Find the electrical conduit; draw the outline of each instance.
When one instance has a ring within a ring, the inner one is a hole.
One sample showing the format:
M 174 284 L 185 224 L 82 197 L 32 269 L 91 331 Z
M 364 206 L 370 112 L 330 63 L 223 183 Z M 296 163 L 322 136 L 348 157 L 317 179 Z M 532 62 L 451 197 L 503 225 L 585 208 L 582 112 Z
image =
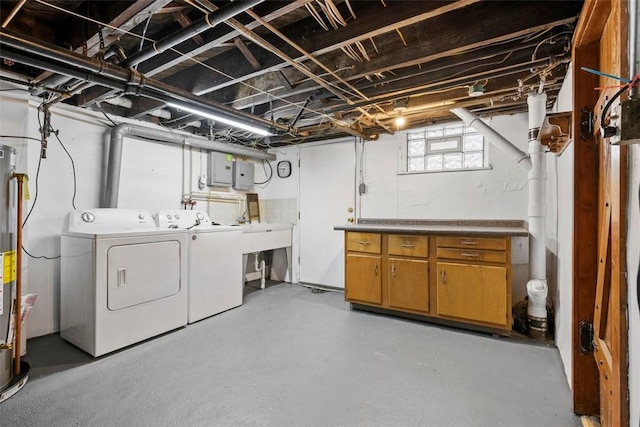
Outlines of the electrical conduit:
M 146 138 L 155 143 L 166 143 L 192 147 L 262 160 L 276 161 L 276 155 L 250 148 L 232 144 L 228 144 L 210 140 L 200 137 L 178 133 L 127 123 L 121 123 L 111 129 L 109 152 L 106 170 L 106 182 L 101 207 L 112 208 L 117 208 L 124 140 L 125 136 L 134 136 Z

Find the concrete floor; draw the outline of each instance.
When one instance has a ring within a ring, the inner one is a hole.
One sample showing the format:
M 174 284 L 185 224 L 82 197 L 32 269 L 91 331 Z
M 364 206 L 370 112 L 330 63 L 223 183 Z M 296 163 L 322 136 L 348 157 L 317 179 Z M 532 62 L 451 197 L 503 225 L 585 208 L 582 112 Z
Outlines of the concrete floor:
M 210 426 L 215 425 L 280 426 L 581 426 L 580 419 L 572 414 L 570 393 L 557 349 L 386 316 L 351 310 L 340 292 L 313 293 L 309 288 L 281 283 L 260 291 L 249 290 L 241 307 L 95 360 L 54 335 L 29 340 L 27 360 L 32 366 L 29 382 L 19 393 L 0 405 L 0 426 Z

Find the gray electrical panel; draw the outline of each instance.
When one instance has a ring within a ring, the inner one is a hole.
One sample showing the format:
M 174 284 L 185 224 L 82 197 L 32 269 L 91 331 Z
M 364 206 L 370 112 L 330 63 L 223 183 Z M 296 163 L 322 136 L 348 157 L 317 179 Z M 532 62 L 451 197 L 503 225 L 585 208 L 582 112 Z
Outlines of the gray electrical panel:
M 233 181 L 233 165 L 232 156 L 228 154 L 216 152 L 211 152 L 208 154 L 207 175 L 207 185 L 212 186 L 231 186 Z
M 249 191 L 253 189 L 254 183 L 254 165 L 253 163 L 236 160 L 233 165 L 233 188 L 237 190 Z

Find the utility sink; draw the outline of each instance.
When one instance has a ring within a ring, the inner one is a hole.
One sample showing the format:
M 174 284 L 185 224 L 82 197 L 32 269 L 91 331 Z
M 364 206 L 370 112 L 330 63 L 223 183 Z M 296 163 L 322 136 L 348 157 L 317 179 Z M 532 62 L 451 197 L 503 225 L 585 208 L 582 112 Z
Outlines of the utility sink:
M 292 256 L 292 223 L 251 223 L 242 225 L 242 242 L 244 271 L 247 271 L 248 254 L 256 254 L 262 251 L 274 250 L 273 263 L 272 269 L 269 275 L 271 279 L 278 280 L 290 280 L 292 268 L 291 262 Z M 279 273 L 275 270 L 282 270 Z
M 268 250 L 291 247 L 292 237 L 292 223 L 251 223 L 242 225 L 243 235 L 243 253 L 253 253 Z
M 284 230 L 292 230 L 292 223 L 248 223 L 241 226 L 244 233 L 269 232 Z

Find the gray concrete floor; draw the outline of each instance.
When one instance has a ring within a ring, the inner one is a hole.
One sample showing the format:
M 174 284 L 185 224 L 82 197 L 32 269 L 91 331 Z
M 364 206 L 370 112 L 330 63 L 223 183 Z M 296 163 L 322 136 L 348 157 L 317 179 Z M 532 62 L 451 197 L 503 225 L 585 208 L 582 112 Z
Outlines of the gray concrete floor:
M 249 288 L 243 306 L 95 360 L 54 335 L 30 340 L 27 347 L 31 372 L 28 384 L 17 394 L 0 405 L 0 426 L 210 426 L 215 425 L 276 426 L 581 426 L 580 420 L 571 412 L 571 397 L 557 349 L 381 315 L 351 310 L 340 292 L 315 293 L 301 285 L 277 284 L 259 292 Z

